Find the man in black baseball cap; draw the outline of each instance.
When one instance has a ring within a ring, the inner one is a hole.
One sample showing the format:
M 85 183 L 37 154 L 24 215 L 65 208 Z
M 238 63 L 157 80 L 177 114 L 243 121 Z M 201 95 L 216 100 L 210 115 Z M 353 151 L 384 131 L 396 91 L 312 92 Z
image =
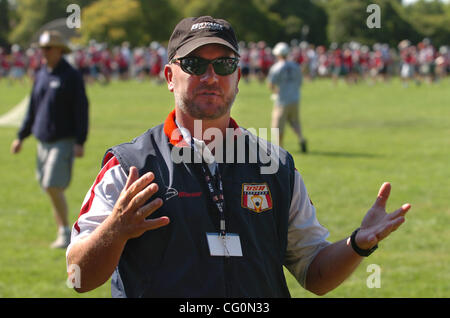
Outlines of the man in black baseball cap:
M 390 190 L 390 184 L 384 184 L 374 205 L 351 237 L 332 244 L 327 241 L 328 230 L 320 224 L 300 173 L 295 168 L 293 157 L 285 150 L 277 146 L 271 147 L 271 164 L 276 160 L 278 169 L 263 174 L 267 161 L 255 147 L 266 149 L 269 145 L 249 131 L 239 126 L 230 114 L 240 78 L 238 46 L 234 32 L 228 22 L 210 17 L 184 19 L 176 27 L 169 43 L 169 61 L 164 70 L 168 88 L 174 95 L 175 107 L 162 124 L 152 128 L 134 140 L 108 149 L 103 160 L 103 167 L 87 195 L 78 220 L 74 226 L 67 254 L 67 265 L 79 274 L 77 290 L 83 292 L 96 288 L 111 278 L 112 297 L 173 297 L 177 298 L 212 297 L 290 297 L 283 265 L 293 274 L 300 284 L 310 291 L 321 295 L 338 286 L 362 260 L 376 249 L 378 242 L 401 225 L 409 203 L 390 215 L 385 213 L 385 206 Z M 218 147 L 225 145 L 226 151 Z
M 165 67 L 164 72 L 168 85 L 169 90 L 174 93 L 175 107 L 178 123 L 190 130 L 193 124 L 192 118 L 202 120 L 203 128 L 216 127 L 224 131 L 228 126 L 230 111 L 235 98 L 238 92 L 238 83 L 240 78 L 239 61 L 239 48 L 235 33 L 229 22 L 222 19 L 216 19 L 210 16 L 184 18 L 176 25 L 168 43 L 168 55 L 169 63 Z M 212 120 L 223 119 L 220 123 Z
M 176 26 L 170 38 L 168 46 L 168 57 L 170 62 L 176 54 L 179 57 L 184 57 L 199 47 L 208 44 L 213 44 L 213 43 L 225 45 L 235 52 L 239 57 L 239 49 L 237 40 L 233 29 L 230 23 L 222 19 L 216 19 L 210 16 L 203 16 L 201 17 L 191 17 L 181 20 Z

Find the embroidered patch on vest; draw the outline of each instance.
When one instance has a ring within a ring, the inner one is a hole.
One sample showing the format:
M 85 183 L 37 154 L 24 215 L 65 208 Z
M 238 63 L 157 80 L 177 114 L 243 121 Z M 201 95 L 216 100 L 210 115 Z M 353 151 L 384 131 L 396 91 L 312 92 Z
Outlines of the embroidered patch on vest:
M 265 183 L 244 183 L 242 185 L 241 202 L 241 206 L 250 210 L 258 213 L 272 209 L 272 200 L 270 191 L 269 186 Z

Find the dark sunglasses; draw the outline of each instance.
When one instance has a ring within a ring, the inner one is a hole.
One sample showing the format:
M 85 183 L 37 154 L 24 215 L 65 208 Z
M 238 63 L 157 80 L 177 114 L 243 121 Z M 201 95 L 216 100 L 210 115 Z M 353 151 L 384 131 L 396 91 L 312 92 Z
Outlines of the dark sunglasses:
M 179 65 L 183 71 L 189 74 L 198 76 L 203 75 L 206 71 L 209 64 L 212 64 L 215 74 L 222 76 L 226 76 L 234 73 L 237 68 L 239 62 L 239 58 L 227 57 L 220 57 L 213 60 L 210 60 L 192 56 L 193 57 L 185 57 L 172 59 L 171 62 Z

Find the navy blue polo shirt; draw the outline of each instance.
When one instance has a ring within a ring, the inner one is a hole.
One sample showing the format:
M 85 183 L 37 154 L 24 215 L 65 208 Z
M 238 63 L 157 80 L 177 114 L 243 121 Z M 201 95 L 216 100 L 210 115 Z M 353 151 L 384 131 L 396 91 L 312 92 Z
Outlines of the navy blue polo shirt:
M 18 138 L 22 140 L 32 134 L 39 140 L 43 142 L 52 142 L 61 139 L 71 137 L 75 138 L 76 143 L 82 145 L 87 140 L 88 124 L 88 100 L 85 91 L 85 87 L 81 74 L 75 69 L 62 57 L 60 61 L 50 73 L 45 65 L 37 72 L 31 95 L 27 113 L 18 134 Z

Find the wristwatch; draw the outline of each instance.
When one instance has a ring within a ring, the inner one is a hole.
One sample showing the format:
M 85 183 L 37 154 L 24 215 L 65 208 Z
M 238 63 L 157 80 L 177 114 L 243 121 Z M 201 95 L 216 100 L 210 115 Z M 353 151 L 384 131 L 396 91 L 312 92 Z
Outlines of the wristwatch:
M 355 240 L 357 232 L 361 229 L 359 228 L 357 228 L 352 234 L 350 238 L 351 245 L 353 249 L 357 254 L 361 256 L 366 257 L 370 255 L 378 248 L 378 244 L 369 249 L 365 249 L 365 250 L 358 247 Z

